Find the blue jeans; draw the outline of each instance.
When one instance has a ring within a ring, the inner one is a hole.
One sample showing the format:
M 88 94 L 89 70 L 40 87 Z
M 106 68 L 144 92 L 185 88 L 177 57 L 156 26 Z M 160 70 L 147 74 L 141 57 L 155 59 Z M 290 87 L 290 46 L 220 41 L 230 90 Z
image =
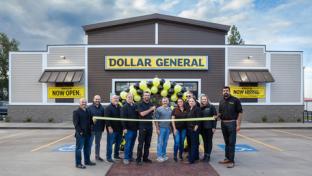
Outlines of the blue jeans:
M 177 158 L 177 154 L 179 150 L 179 155 L 181 158 L 183 153 L 184 147 L 184 141 L 186 137 L 186 129 L 177 129 L 176 135 L 174 135 L 174 157 Z
M 115 144 L 114 151 L 114 158 L 119 157 L 119 152 L 120 146 L 122 139 L 122 131 L 117 131 L 119 132 L 108 133 L 107 136 L 107 148 L 106 159 L 109 160 L 107 159 L 112 159 L 112 148 L 113 144 Z
M 189 152 L 188 159 L 190 163 L 194 163 L 195 161 L 195 160 L 199 159 L 199 132 L 198 128 L 195 132 L 193 129 L 188 129 L 187 131 L 190 141 Z
M 222 122 L 221 125 L 222 132 L 225 144 L 225 158 L 231 161 L 232 162 L 234 162 L 235 153 L 236 137 L 237 132 L 236 129 L 236 125 L 237 127 L 236 121 L 232 121 L 234 122 Z
M 160 127 L 160 133 L 158 137 L 157 150 L 157 157 L 165 157 L 166 155 L 167 142 L 169 137 L 170 129 L 169 127 Z
M 91 135 L 90 142 L 90 155 L 91 157 L 91 153 L 93 141 L 95 138 L 95 157 L 100 157 L 100 144 L 102 136 L 102 133 L 104 132 L 100 131 L 93 131 Z
M 75 158 L 75 164 L 80 166 L 82 158 L 81 153 L 83 148 L 84 158 L 85 164 L 90 163 L 90 135 L 85 135 L 87 136 L 81 135 L 78 133 L 75 134 L 76 140 Z
M 125 155 L 124 159 L 128 160 L 132 159 L 133 155 L 133 150 L 137 135 L 137 130 L 127 130 L 127 133 L 125 135 L 125 141 L 126 139 L 125 148 Z

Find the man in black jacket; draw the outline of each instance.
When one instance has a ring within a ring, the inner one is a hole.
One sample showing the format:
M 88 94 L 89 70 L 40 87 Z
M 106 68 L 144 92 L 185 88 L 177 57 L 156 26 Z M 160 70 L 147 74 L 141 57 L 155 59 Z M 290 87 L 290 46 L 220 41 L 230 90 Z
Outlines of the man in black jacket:
M 125 145 L 125 156 L 123 162 L 123 163 L 127 165 L 131 161 L 133 160 L 133 150 L 136 138 L 137 138 L 138 122 L 136 121 L 122 121 L 123 131 L 125 135 L 126 144 Z M 126 98 L 126 102 L 121 109 L 121 118 L 138 119 L 138 115 L 137 106 L 134 102 L 133 99 L 133 95 L 130 93 L 128 93 Z
M 219 116 L 221 120 L 221 128 L 223 136 L 225 143 L 225 158 L 224 160 L 219 162 L 221 164 L 227 164 L 227 168 L 233 168 L 235 164 L 234 165 L 235 149 L 237 132 L 240 131 L 240 127 L 241 123 L 243 110 L 242 107 L 240 100 L 230 94 L 230 87 L 225 86 L 223 89 L 223 100 L 222 98 L 219 104 Z
M 95 165 L 95 163 L 91 162 L 90 159 L 90 148 L 89 150 L 90 144 L 91 130 L 93 123 L 90 114 L 86 108 L 88 102 L 84 99 L 80 99 L 80 105 L 78 109 L 73 112 L 73 123 L 75 127 L 76 147 L 75 151 L 75 155 L 76 167 L 79 168 L 83 169 L 87 168 L 85 166 L 81 164 L 81 150 L 84 149 L 84 157 L 85 165 Z
M 217 120 L 210 120 L 208 121 L 202 121 L 201 124 L 201 129 L 200 129 L 204 144 L 204 156 L 203 161 L 209 162 L 210 160 L 210 156 L 212 149 L 212 143 L 213 135 L 216 129 Z M 210 104 L 207 96 L 206 95 L 202 95 L 200 99 L 201 99 L 201 109 L 202 117 L 215 117 L 216 119 L 217 115 L 216 108 L 215 109 L 214 105 Z
M 100 146 L 103 130 L 104 132 L 105 125 L 105 121 L 103 120 L 97 120 L 94 125 L 93 129 L 92 129 L 90 145 L 90 156 L 91 154 L 92 145 L 94 138 L 95 140 L 95 159 L 99 161 L 104 161 L 100 156 Z M 88 109 L 91 115 L 91 118 L 93 118 L 93 116 L 104 116 L 104 109 L 102 105 L 101 104 L 101 98 L 99 95 L 95 95 L 93 99 L 93 104 L 88 107 Z
M 107 138 L 107 149 L 106 158 L 108 162 L 110 162 L 114 163 L 114 160 L 112 160 L 112 147 L 115 142 L 114 153 L 114 159 L 117 160 L 121 159 L 119 156 L 119 152 L 120 146 L 122 139 L 122 126 L 120 121 L 118 120 L 108 120 L 107 122 L 106 120 Z M 119 98 L 117 95 L 113 95 L 111 99 L 111 103 L 105 109 L 105 117 L 120 118 L 120 105 L 118 104 L 119 100 Z

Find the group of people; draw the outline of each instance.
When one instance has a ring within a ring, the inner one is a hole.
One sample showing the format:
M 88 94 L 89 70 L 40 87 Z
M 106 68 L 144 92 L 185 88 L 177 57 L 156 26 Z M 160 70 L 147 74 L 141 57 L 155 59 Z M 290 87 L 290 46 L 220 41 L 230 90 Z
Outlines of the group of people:
M 242 107 L 240 101 L 230 94 L 230 88 L 226 86 L 223 89 L 223 97 L 219 103 L 219 110 L 217 111 L 214 105 L 210 103 L 208 96 L 204 95 L 200 97 L 200 102 L 197 101 L 192 92 L 188 92 L 186 101 L 180 98 L 176 101 L 177 106 L 172 110 L 169 105 L 169 98 L 163 97 L 161 101 L 161 106 L 157 107 L 150 101 L 151 96 L 150 92 L 144 92 L 141 103 L 134 103 L 132 94 L 128 93 L 126 97 L 126 101 L 121 107 L 119 104 L 119 96 L 115 95 L 111 97 L 111 102 L 105 109 L 101 104 L 101 97 L 98 95 L 94 96 L 93 104 L 87 107 L 87 101 L 84 99 L 80 99 L 80 105 L 78 109 L 73 112 L 73 122 L 75 127 L 76 147 L 75 159 L 77 168 L 85 169 L 87 165 L 96 165 L 90 159 L 91 150 L 93 141 L 95 141 L 95 159 L 98 161 L 104 161 L 100 156 L 100 146 L 102 135 L 105 128 L 107 132 L 106 153 L 106 161 L 113 163 L 117 160 L 123 159 L 119 155 L 120 145 L 124 134 L 125 142 L 123 163 L 127 165 L 134 160 L 139 165 L 153 162 L 149 158 L 149 151 L 151 143 L 154 125 L 156 127 L 157 139 L 157 162 L 163 162 L 168 160 L 167 149 L 167 144 L 171 131 L 174 139 L 173 159 L 177 162 L 184 160 L 184 162 L 191 164 L 200 159 L 199 154 L 199 135 L 201 134 L 204 145 L 204 154 L 203 161 L 209 162 L 212 149 L 213 134 L 216 132 L 217 119 L 221 119 L 221 128 L 225 144 L 225 159 L 218 163 L 225 164 L 229 168 L 234 168 L 234 161 L 236 138 L 237 131 L 239 131 L 242 117 Z M 93 116 L 98 116 L 116 118 L 123 118 L 120 120 L 100 120 L 92 121 Z M 183 157 L 185 138 L 187 142 L 188 154 L 187 160 Z M 138 135 L 137 155 L 135 160 L 133 156 L 133 149 Z M 199 120 L 197 119 L 205 117 L 214 117 L 214 120 Z M 81 154 L 83 148 L 85 166 L 81 161 L 82 159 Z M 186 119 L 177 121 L 173 119 Z M 114 144 L 114 154 L 113 151 L 113 143 Z

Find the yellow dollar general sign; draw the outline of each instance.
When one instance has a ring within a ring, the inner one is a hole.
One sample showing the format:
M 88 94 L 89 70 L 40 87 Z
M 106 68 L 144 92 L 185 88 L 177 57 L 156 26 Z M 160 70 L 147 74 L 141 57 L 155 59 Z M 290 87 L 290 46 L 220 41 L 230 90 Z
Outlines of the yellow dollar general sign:
M 48 90 L 48 98 L 52 99 L 57 98 L 83 98 L 85 95 L 85 91 L 84 87 L 49 87 Z
M 108 70 L 130 70 L 128 69 L 137 70 L 208 70 L 208 56 L 106 56 L 105 59 L 105 69 Z
M 244 87 L 246 86 L 230 86 L 231 95 L 232 95 L 238 98 L 265 98 L 265 87 L 263 86 L 251 87 L 253 86 Z

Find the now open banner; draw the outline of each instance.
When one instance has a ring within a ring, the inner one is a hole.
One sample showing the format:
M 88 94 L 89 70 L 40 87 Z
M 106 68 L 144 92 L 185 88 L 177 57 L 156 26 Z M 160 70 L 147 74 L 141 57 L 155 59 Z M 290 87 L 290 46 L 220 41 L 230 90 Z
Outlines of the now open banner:
M 105 56 L 105 69 L 108 70 L 208 70 L 208 56 Z
M 230 90 L 231 94 L 232 95 L 238 98 L 265 98 L 265 87 L 263 86 L 230 86 Z
M 59 98 L 81 98 L 85 97 L 85 91 L 84 87 L 48 87 L 48 98 L 52 99 Z

